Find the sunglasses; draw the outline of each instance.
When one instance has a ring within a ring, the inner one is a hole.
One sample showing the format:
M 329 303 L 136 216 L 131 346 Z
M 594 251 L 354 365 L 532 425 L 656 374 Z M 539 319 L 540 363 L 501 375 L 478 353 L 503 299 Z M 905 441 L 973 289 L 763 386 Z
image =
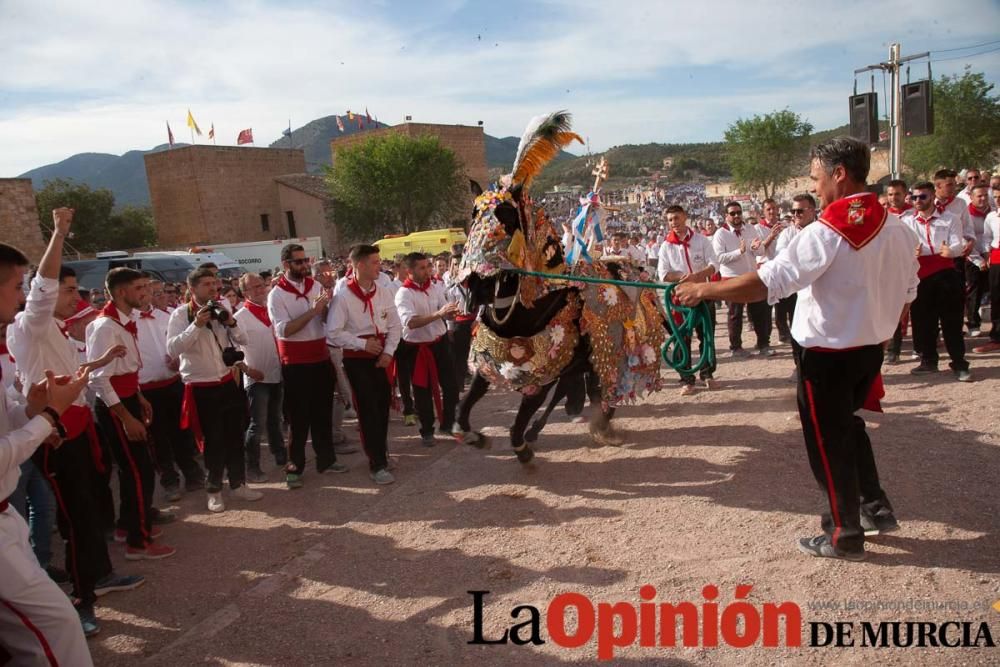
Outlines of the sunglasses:
M 972 181 L 979 180 L 980 177 L 978 176 L 967 176 L 966 180 L 968 181 Z
M 807 210 L 805 209 L 791 209 L 791 214 L 794 215 L 803 215 L 805 214 Z
M 727 215 L 734 217 L 740 217 L 742 216 L 742 212 L 740 211 L 727 211 Z
M 911 193 L 911 200 L 917 201 L 921 201 L 925 200 L 930 199 L 930 195 L 926 193 Z

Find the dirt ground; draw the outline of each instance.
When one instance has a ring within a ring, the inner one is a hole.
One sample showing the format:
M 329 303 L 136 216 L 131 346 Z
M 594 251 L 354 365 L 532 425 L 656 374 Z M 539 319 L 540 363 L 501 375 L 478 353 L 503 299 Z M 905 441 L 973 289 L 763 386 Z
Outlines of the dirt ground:
M 803 647 L 644 648 L 637 644 L 614 651 L 615 664 L 924 664 L 998 664 L 996 648 L 810 648 L 810 622 L 863 621 L 987 621 L 994 641 L 1000 641 L 1000 612 L 990 608 L 1000 598 L 997 478 L 1000 471 L 1000 354 L 970 356 L 976 383 L 959 384 L 948 371 L 930 379 L 909 376 L 913 361 L 886 367 L 886 414 L 866 414 L 884 487 L 896 508 L 902 530 L 869 541 L 869 559 L 861 564 L 810 558 L 795 550 L 796 538 L 816 534 L 824 500 L 809 471 L 795 408 L 790 349 L 784 344 L 774 359 L 721 360 L 719 390 L 681 398 L 669 375 L 666 389 L 644 404 L 621 409 L 616 419 L 623 445 L 599 447 L 591 443 L 585 424 L 570 423 L 560 407 L 536 447 L 536 461 L 524 467 L 512 456 L 506 434 L 518 397 L 494 390 L 474 412 L 474 422 L 492 437 L 492 449 L 483 451 L 442 439 L 429 449 L 393 415 L 390 448 L 396 462 L 397 484 L 378 488 L 369 481 L 363 453 L 347 455 L 350 474 L 319 476 L 311 469 L 301 490 L 287 491 L 274 468 L 260 503 L 231 502 L 223 515 L 208 514 L 202 493 L 190 494 L 174 506 L 180 520 L 165 528 L 164 542 L 178 547 L 177 556 L 160 562 L 125 562 L 120 544 L 111 548 L 118 571 L 145 574 L 149 582 L 137 591 L 104 596 L 97 607 L 103 633 L 89 642 L 97 665 L 367 665 L 548 664 L 597 661 L 595 638 L 576 649 L 557 646 L 545 628 L 545 608 L 559 593 L 580 592 L 594 602 L 640 603 L 639 587 L 655 586 L 655 603 L 692 602 L 701 610 L 703 586 L 718 586 L 720 611 L 733 601 L 737 585 L 751 585 L 750 604 L 796 602 L 801 610 Z M 541 610 L 543 645 L 472 645 L 472 590 L 485 590 L 484 635 L 493 640 L 512 624 L 511 609 L 531 604 Z

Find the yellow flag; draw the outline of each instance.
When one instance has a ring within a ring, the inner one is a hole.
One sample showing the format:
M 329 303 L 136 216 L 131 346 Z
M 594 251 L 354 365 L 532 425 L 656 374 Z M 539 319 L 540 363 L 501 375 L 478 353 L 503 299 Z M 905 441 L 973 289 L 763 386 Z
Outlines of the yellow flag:
M 195 120 L 192 114 L 188 109 L 187 122 L 187 126 L 193 130 L 199 137 L 202 133 Z

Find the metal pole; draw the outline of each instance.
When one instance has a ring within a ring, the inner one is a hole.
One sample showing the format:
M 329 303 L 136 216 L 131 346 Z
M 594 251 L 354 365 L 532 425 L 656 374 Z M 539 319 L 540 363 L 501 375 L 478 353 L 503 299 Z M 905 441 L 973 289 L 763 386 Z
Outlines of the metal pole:
M 893 179 L 900 179 L 902 139 L 901 118 L 900 57 L 900 43 L 891 43 L 889 65 L 891 77 L 891 92 L 890 97 L 891 105 L 890 128 L 890 172 Z

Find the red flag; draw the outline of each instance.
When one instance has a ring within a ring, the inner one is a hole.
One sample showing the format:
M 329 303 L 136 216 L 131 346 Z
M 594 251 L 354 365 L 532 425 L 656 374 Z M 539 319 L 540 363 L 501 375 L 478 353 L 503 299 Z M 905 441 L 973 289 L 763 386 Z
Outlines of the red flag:
M 253 140 L 252 130 L 253 129 L 249 128 L 241 131 L 240 132 L 237 139 L 237 145 L 252 144 Z
M 169 122 L 166 123 L 168 134 L 168 142 L 171 148 L 174 144 L 174 137 L 170 128 L 169 123 Z
M 345 131 L 344 124 L 342 119 L 340 115 L 336 116 L 336 123 L 339 131 L 342 133 Z
M 214 130 L 214 121 L 211 125 L 210 130 L 208 134 L 208 138 L 212 140 L 214 140 L 215 133 Z

